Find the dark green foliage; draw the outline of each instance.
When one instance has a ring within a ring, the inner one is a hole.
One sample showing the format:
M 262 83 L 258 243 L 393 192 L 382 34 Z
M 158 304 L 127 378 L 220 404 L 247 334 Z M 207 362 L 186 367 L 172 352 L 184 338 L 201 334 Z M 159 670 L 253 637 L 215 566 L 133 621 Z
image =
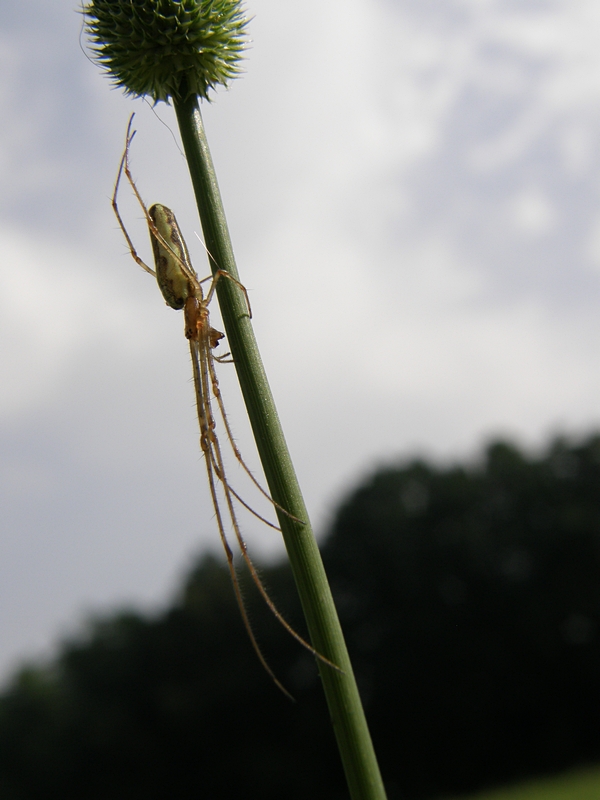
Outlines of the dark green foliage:
M 87 640 L 67 644 L 52 675 L 30 671 L 17 680 L 0 702 L 0 797 L 4 800 L 25 798 L 147 799 L 246 796 L 303 798 L 318 795 L 322 788 L 333 798 L 345 796 L 343 778 L 312 658 L 298 649 L 297 645 L 274 624 L 248 591 L 249 603 L 256 633 L 273 668 L 298 699 L 294 705 L 275 688 L 258 663 L 242 625 L 232 592 L 228 572 L 214 560 L 206 557 L 191 576 L 180 603 L 158 619 L 151 620 L 127 613 L 95 625 Z M 291 578 L 274 570 L 267 576 L 274 595 L 293 593 Z M 304 758 L 310 759 L 310 769 L 304 769 Z
M 406 468 L 381 472 L 351 497 L 339 513 L 324 554 L 371 725 L 383 773 L 416 798 L 437 792 L 467 790 L 600 757 L 600 462 L 600 439 L 595 437 L 579 448 L 556 441 L 543 459 L 530 461 L 509 444 L 492 445 L 479 469 L 454 468 L 440 471 L 418 461 Z
M 556 441 L 542 457 L 532 460 L 507 444 L 492 445 L 477 468 L 440 468 L 421 462 L 378 472 L 342 506 L 323 550 L 391 799 L 435 797 L 600 759 L 600 436 L 575 447 Z M 213 559 L 204 559 L 190 578 L 177 605 L 156 619 L 127 614 L 96 624 L 86 640 L 67 644 L 52 670 L 25 670 L 0 699 L 0 800 L 152 798 L 347 798 L 346 790 L 314 663 L 267 613 L 248 586 L 251 619 L 270 664 L 298 701 L 293 705 L 274 688 L 258 664 L 245 635 L 225 572 Z M 264 578 L 281 610 L 303 633 L 292 581 L 285 568 L 264 569 Z

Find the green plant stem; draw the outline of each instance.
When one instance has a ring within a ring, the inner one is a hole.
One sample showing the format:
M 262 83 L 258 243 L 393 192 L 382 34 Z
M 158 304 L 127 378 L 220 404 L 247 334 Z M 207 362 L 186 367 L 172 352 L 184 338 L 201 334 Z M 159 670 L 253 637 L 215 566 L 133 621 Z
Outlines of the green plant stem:
M 217 293 L 229 344 L 269 489 L 274 500 L 305 524 L 299 523 L 279 511 L 278 517 L 311 639 L 316 650 L 342 669 L 338 672 L 317 659 L 319 669 L 352 800 L 384 800 L 385 792 L 343 635 L 318 547 L 314 537 L 259 353 L 242 292 L 229 280 L 220 280 L 217 285 Z M 197 99 L 192 98 L 174 103 L 197 203 L 206 245 L 215 262 L 211 266 L 214 273 L 219 267 L 239 280 L 224 211 Z

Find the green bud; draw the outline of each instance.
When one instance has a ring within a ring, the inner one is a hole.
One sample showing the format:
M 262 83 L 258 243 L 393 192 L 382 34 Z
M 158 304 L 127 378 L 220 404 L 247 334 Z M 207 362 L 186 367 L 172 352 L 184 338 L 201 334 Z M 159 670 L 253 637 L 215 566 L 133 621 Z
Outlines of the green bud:
M 82 9 L 86 19 L 86 31 L 90 37 L 95 58 L 111 76 L 115 84 L 131 95 L 141 96 L 148 95 L 155 101 L 168 101 L 172 96 L 183 101 L 193 94 L 208 99 L 208 91 L 220 84 L 224 86 L 241 71 L 238 65 L 247 42 L 246 29 L 247 21 L 240 0 L 93 0 Z

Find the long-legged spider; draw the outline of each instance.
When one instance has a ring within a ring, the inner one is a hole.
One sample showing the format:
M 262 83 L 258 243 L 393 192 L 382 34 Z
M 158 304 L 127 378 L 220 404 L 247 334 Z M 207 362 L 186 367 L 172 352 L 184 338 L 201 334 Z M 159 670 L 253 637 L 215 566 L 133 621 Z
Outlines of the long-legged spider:
M 215 361 L 224 362 L 229 354 L 220 357 L 213 352 L 225 335 L 210 325 L 209 306 L 219 280 L 229 280 L 243 293 L 250 318 L 251 312 L 247 291 L 239 281 L 217 265 L 213 275 L 200 281 L 192 266 L 186 246 L 173 212 L 165 206 L 156 204 L 147 209 L 133 179 L 129 164 L 129 151 L 135 132 L 131 130 L 133 115 L 127 129 L 125 149 L 120 163 L 112 200 L 113 209 L 132 256 L 139 266 L 156 278 L 163 296 L 170 307 L 184 310 L 185 335 L 189 342 L 200 431 L 200 443 L 204 458 L 213 507 L 235 594 L 245 628 L 260 662 L 276 684 L 287 696 L 291 697 L 266 662 L 251 628 L 234 563 L 234 556 L 226 535 L 226 518 L 232 528 L 244 562 L 253 581 L 268 607 L 280 623 L 298 642 L 315 656 L 335 669 L 340 669 L 319 653 L 293 629 L 280 613 L 267 592 L 250 557 L 238 521 L 234 500 L 238 502 L 265 524 L 278 530 L 277 526 L 259 514 L 233 489 L 226 476 L 222 452 L 216 431 L 216 421 L 212 399 L 216 401 L 228 441 L 237 460 L 258 489 L 278 510 L 300 522 L 271 498 L 269 494 L 256 479 L 246 464 L 234 440 L 223 402 L 215 367 Z M 117 203 L 118 189 L 124 173 L 142 209 L 149 228 L 155 263 L 155 270 L 148 266 L 139 256 L 121 217 Z M 221 488 L 227 511 L 222 512 L 217 485 Z M 205 296 L 201 285 L 208 281 L 212 281 Z

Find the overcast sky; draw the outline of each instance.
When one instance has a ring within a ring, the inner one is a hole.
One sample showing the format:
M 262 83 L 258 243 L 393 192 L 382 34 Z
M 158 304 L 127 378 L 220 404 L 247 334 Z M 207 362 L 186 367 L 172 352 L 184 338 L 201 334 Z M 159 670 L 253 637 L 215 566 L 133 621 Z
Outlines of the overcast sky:
M 344 493 L 376 466 L 421 453 L 446 459 L 472 454 L 490 437 L 504 435 L 534 447 L 559 431 L 576 437 L 600 426 L 600 8 L 595 0 L 304 0 L 249 0 L 251 42 L 244 74 L 204 112 L 243 282 L 250 292 L 258 340 L 310 511 L 320 533 Z M 22 657 L 43 655 L 90 616 L 127 603 L 149 609 L 167 601 L 201 549 L 219 547 L 200 456 L 182 317 L 166 307 L 151 278 L 131 261 L 109 205 L 129 114 L 137 112 L 132 166 L 143 197 L 175 208 L 200 275 L 208 274 L 205 254 L 193 235 L 199 228 L 171 109 L 124 98 L 80 49 L 81 21 L 71 0 L 0 4 L 1 185 L 0 204 L 0 676 L 6 676 Z M 224 364 L 219 373 L 232 424 L 248 462 L 256 464 L 232 368 Z M 140 213 L 124 189 L 121 206 L 136 244 L 148 260 L 149 244 Z M 276 533 L 246 523 L 253 552 L 262 555 L 281 553 Z

